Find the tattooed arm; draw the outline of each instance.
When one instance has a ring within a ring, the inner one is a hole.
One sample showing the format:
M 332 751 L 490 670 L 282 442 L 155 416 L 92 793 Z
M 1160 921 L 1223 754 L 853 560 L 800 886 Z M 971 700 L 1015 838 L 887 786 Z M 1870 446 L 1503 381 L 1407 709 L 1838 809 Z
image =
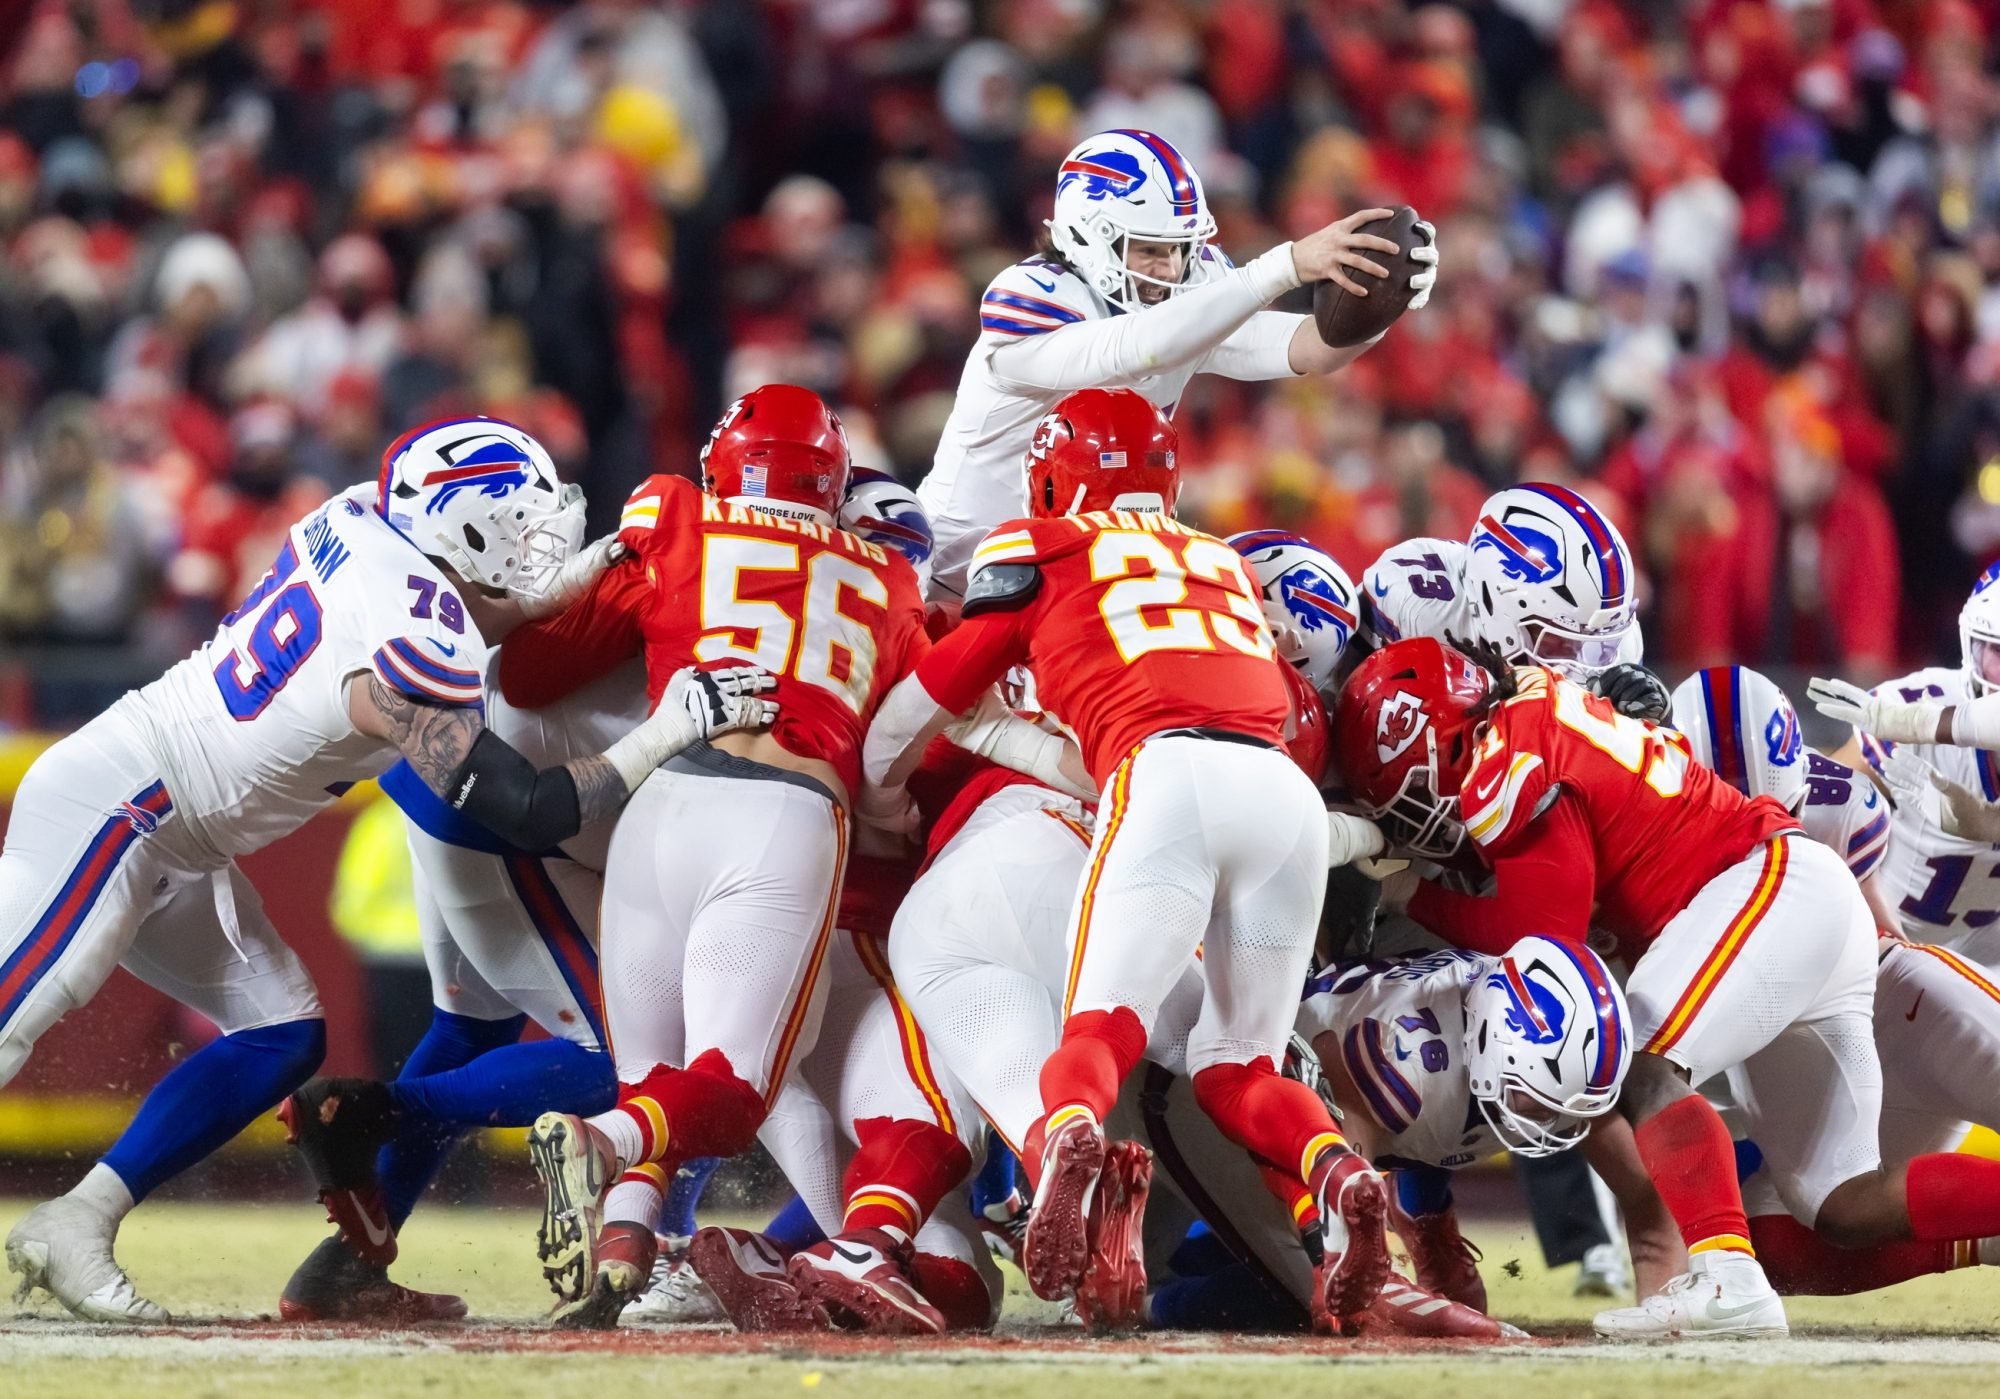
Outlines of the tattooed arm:
M 353 678 L 349 687 L 349 715 L 358 730 L 392 743 L 434 792 L 511 844 L 528 851 L 547 850 L 616 811 L 654 768 L 689 744 L 725 731 L 768 724 L 775 715 L 776 704 L 753 697 L 776 682 L 753 666 L 704 674 L 691 668 L 676 675 L 655 713 L 603 753 L 542 770 L 486 727 L 476 709 L 424 703 L 370 674 Z

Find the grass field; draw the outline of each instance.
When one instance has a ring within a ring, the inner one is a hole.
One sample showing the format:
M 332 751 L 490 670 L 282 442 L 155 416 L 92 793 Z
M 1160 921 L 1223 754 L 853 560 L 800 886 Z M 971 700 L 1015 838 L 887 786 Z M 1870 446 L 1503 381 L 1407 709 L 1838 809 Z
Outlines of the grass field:
M 1755 1394 L 1843 1396 L 1992 1391 L 2000 1353 L 2000 1273 L 1962 1272 L 1859 1298 L 1796 1300 L 1790 1307 L 1796 1337 L 1791 1342 L 1608 1348 L 1588 1341 L 1589 1302 L 1570 1297 L 1565 1279 L 1545 1272 L 1525 1232 L 1504 1226 L 1476 1230 L 1495 1311 L 1543 1338 L 1506 1348 L 1404 1350 L 1292 1338 L 1165 1336 L 1095 1342 L 1057 1324 L 1053 1309 L 1018 1291 L 996 1337 L 884 1348 L 858 1337 L 757 1343 L 716 1328 L 627 1329 L 610 1338 L 555 1335 L 538 1324 L 548 1300 L 531 1255 L 533 1216 L 521 1211 L 438 1209 L 420 1213 L 405 1236 L 399 1279 L 465 1295 L 478 1320 L 464 1326 L 403 1333 L 287 1327 L 274 1319 L 275 1298 L 287 1275 L 326 1227 L 311 1207 L 159 1205 L 140 1210 L 126 1225 L 119 1253 L 147 1293 L 185 1319 L 166 1331 L 120 1331 L 79 1325 L 45 1303 L 0 1319 L 0 1396 L 367 1396 L 371 1399 L 539 1394 L 566 1399 L 624 1399 L 625 1395 L 866 1396 L 996 1395 L 1027 1399 L 1074 1391 L 1179 1396 L 1452 1399 L 1525 1384 L 1569 1398 L 1698 1392 L 1705 1399 Z M 26 1202 L 0 1200 L 0 1234 L 13 1224 Z

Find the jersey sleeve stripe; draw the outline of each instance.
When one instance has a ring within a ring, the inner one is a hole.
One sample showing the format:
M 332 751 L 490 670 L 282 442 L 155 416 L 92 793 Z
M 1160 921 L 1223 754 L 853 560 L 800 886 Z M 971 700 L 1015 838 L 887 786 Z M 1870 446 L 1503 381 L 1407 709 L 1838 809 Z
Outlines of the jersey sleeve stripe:
M 1051 324 L 1039 324 L 1011 319 L 1005 319 L 996 315 L 982 313 L 981 320 L 982 329 L 1011 335 L 1030 335 L 1046 333 L 1059 327 Z
M 1857 880 L 1866 878 L 1880 862 L 1886 852 L 1889 832 L 1889 821 L 1886 813 L 1881 813 L 1850 839 L 1846 852 L 1846 862 Z
M 1082 314 L 1064 305 L 1025 293 L 1016 292 L 996 287 L 987 291 L 982 299 L 984 305 L 1011 307 L 1038 316 L 1047 317 L 1063 323 L 1077 323 L 1083 319 Z
M 457 707 L 472 707 L 481 703 L 482 691 L 477 687 L 449 687 L 424 679 L 411 670 L 388 648 L 384 647 L 374 653 L 373 660 L 375 671 L 386 684 L 412 697 L 426 702 Z
M 1007 534 L 990 536 L 976 548 L 970 565 L 972 569 L 1008 561 L 1033 558 L 1036 552 L 1033 540 L 1026 532 L 1015 531 Z
M 1342 1039 L 1342 1054 L 1350 1076 L 1362 1093 L 1370 1109 L 1384 1128 L 1393 1134 L 1400 1134 L 1409 1128 L 1412 1119 L 1404 1117 L 1391 1102 L 1386 1092 L 1378 1082 L 1361 1044 L 1361 1026 L 1349 1027 Z
M 1542 765 L 1542 759 L 1536 754 L 1522 753 L 1516 755 L 1500 788 L 1491 802 L 1467 816 L 1467 830 L 1476 842 L 1483 844 L 1504 830 L 1513 811 L 1522 787 L 1528 777 Z
M 399 659 L 406 661 L 416 670 L 427 678 L 445 686 L 479 688 L 482 684 L 481 675 L 476 671 L 448 666 L 425 655 L 420 648 L 404 638 L 396 638 L 389 642 L 389 647 L 395 651 Z
M 629 500 L 624 507 L 619 526 L 620 530 L 637 526 L 651 526 L 657 523 L 661 507 L 661 496 L 654 495 Z

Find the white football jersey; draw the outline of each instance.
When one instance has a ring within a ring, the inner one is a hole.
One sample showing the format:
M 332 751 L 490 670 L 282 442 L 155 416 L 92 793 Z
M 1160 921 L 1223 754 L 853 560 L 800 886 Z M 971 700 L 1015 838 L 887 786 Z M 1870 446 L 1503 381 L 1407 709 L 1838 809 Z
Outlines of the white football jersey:
M 1419 637 L 1473 640 L 1473 614 L 1464 590 L 1464 567 L 1470 551 L 1464 542 L 1422 537 L 1408 540 L 1386 551 L 1365 571 L 1361 588 L 1371 628 L 1383 643 Z
M 217 852 L 232 857 L 258 849 L 297 828 L 356 782 L 379 775 L 399 757 L 393 745 L 357 731 L 348 716 L 348 681 L 371 672 L 384 684 L 431 704 L 479 707 L 482 697 L 481 663 L 487 648 L 451 582 L 372 507 L 377 487 L 368 483 L 339 495 L 294 525 L 271 570 L 201 649 L 122 703 L 146 729 L 165 767 L 176 812 Z
M 1806 751 L 1806 792 L 1796 814 L 1808 836 L 1840 853 L 1857 880 L 1866 878 L 1881 865 L 1890 844 L 1890 808 L 1871 780 L 1842 763 L 1817 752 Z
M 1100 297 L 1083 279 L 1054 260 L 1036 257 L 1001 270 L 981 298 L 981 335 L 966 361 L 952 411 L 940 437 L 932 468 L 916 492 L 935 535 L 932 582 L 949 593 L 962 593 L 972 552 L 993 526 L 1026 516 L 1026 457 L 1035 425 L 1069 390 L 1048 390 L 1007 378 L 993 362 L 996 350 L 1055 334 L 1066 327 L 1126 314 Z M 1092 376 L 1083 381 L 1095 386 L 1133 388 L 1171 416 L 1190 379 L 1204 370 L 1244 378 L 1277 377 L 1290 371 L 1273 347 L 1286 340 L 1301 317 L 1262 311 L 1215 348 L 1152 374 Z M 1047 342 L 1046 381 L 1074 378 L 1079 365 L 1066 362 L 1059 337 Z M 1211 245 L 1202 255 L 1228 267 L 1228 259 Z
M 1364 1098 L 1368 1112 L 1389 1135 L 1376 1160 L 1456 1168 L 1499 1152 L 1503 1147 L 1472 1098 L 1463 1057 L 1465 991 L 1500 964 L 1497 959 L 1456 949 L 1393 963 L 1373 962 L 1334 968 L 1309 981 L 1294 1029 L 1309 1041 L 1328 1033 L 1336 1039 L 1345 1068 Z
M 1956 946 L 1980 939 L 1980 932 L 2000 920 L 2000 848 L 1946 835 L 1925 803 L 1903 802 L 1892 815 L 1892 838 L 1879 870 L 1888 903 L 1898 913 L 1901 933 L 1915 941 Z M 1910 745 L 1911 749 L 1948 779 L 1993 801 L 2000 800 L 2000 754 L 1956 745 Z M 1892 694 L 1907 702 L 1967 703 L 1973 697 L 1964 670 L 1934 666 L 1876 687 L 1876 693 Z M 1863 734 L 1863 748 L 1875 763 L 1882 750 L 1878 741 Z

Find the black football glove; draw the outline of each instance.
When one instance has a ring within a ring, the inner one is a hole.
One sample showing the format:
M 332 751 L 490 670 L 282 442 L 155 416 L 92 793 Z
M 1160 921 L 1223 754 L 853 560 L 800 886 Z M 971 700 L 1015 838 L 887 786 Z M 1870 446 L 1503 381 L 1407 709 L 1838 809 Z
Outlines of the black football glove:
M 1598 675 L 1590 686 L 1592 692 L 1609 700 L 1617 711 L 1625 716 L 1658 723 L 1665 720 L 1671 708 L 1671 695 L 1659 677 L 1640 663 L 1627 662 L 1613 665 Z

